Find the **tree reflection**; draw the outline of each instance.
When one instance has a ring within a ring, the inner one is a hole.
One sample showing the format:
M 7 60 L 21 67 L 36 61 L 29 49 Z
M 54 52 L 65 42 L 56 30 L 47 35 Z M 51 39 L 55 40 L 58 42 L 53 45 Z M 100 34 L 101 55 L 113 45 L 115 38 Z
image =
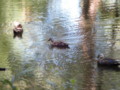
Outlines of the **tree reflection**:
M 112 23 L 111 36 L 111 46 L 110 51 L 111 49 L 110 54 L 113 58 L 114 48 L 114 47 L 117 41 L 116 42 L 117 38 L 117 30 L 119 27 L 118 26 L 119 20 L 117 19 L 115 19 L 113 25 Z M 115 5 L 114 14 L 115 18 L 119 17 L 119 13 L 118 0 L 116 0 Z
M 98 9 L 100 0 L 84 0 L 83 3 L 82 15 L 81 17 L 80 26 L 82 29 L 82 35 L 84 35 L 82 43 L 83 55 L 84 56 L 86 60 L 92 60 L 94 56 L 94 47 L 95 47 L 94 43 L 95 45 L 94 38 L 95 32 L 94 25 L 97 9 Z M 83 86 L 84 89 L 87 90 L 94 90 L 96 89 L 95 84 L 94 75 L 95 77 L 95 69 L 93 65 L 95 63 L 91 63 L 85 66 L 84 77 L 83 77 L 85 82 Z

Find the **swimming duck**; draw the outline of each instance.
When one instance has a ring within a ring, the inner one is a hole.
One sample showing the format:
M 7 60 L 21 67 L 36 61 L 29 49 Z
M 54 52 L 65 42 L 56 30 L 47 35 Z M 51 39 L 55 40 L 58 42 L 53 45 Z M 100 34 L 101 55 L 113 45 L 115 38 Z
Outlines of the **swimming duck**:
M 105 66 L 116 66 L 120 65 L 120 61 L 118 60 L 113 59 L 109 58 L 105 58 L 103 54 L 100 54 L 100 56 L 99 54 L 97 58 L 99 59 L 97 61 L 98 65 Z
M 51 47 L 64 48 L 69 48 L 69 45 L 68 44 L 61 41 L 55 41 L 51 38 L 50 37 L 48 41 L 52 42 L 51 43 Z
M 14 39 L 16 37 L 22 38 L 23 30 L 22 25 L 18 22 L 14 22 L 14 27 L 13 31 L 14 37 L 13 35 Z

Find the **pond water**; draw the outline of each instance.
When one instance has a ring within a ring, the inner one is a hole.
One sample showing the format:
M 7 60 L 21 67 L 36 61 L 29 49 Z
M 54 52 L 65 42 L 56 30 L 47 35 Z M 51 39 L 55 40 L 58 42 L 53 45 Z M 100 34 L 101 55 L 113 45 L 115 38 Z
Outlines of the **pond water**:
M 6 68 L 6 71 L 0 71 L 0 90 L 18 90 L 16 89 L 23 90 L 120 90 L 120 73 L 119 69 L 107 68 L 101 68 L 97 66 L 95 59 L 99 53 L 103 53 L 107 57 L 116 59 L 120 59 L 120 23 L 119 25 L 120 19 L 120 0 L 7 0 L 1 0 L 0 5 L 0 59 L 1 63 L 0 64 L 0 68 Z M 13 21 L 19 21 L 23 26 L 24 30 L 22 39 L 18 38 L 13 38 Z M 56 41 L 63 41 L 69 44 L 70 48 L 66 49 L 50 48 L 50 44 L 48 41 L 49 38 L 53 38 Z

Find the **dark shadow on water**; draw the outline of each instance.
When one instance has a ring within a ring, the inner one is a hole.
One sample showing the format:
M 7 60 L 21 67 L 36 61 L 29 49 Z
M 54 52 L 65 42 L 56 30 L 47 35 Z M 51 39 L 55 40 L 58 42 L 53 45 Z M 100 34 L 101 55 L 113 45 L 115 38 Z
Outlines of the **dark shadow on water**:
M 14 33 L 13 38 L 19 37 L 18 38 L 22 39 L 22 36 L 23 32 L 17 32 L 13 31 L 15 32 L 13 33 L 13 35 Z
M 116 66 L 105 66 L 99 65 L 98 68 L 99 71 L 107 70 L 112 71 L 120 71 L 120 67 Z
M 0 68 L 0 71 L 5 71 L 7 69 L 5 68 Z

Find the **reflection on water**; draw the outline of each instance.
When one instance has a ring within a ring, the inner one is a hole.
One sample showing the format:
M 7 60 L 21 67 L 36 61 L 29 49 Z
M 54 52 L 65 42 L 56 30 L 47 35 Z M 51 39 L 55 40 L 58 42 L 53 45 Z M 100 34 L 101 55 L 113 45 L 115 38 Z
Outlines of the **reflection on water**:
M 120 59 L 119 52 L 120 47 L 119 46 L 119 8 L 120 2 L 117 0 L 108 1 L 104 0 L 100 1 L 101 0 L 76 0 L 72 1 L 68 0 L 34 0 L 36 1 L 30 0 L 23 1 L 10 0 L 7 2 L 1 0 L 0 5 L 0 12 L 1 10 L 0 17 L 1 20 L 0 25 L 0 56 L 1 60 L 0 67 L 8 69 L 5 71 L 0 71 L 0 84 L 1 90 L 9 90 L 12 88 L 17 88 L 21 90 L 34 90 L 91 90 L 119 90 L 119 70 L 113 69 L 98 68 L 94 59 L 99 53 L 104 53 L 106 56 L 117 59 Z M 13 30 L 12 32 L 13 27 L 12 22 L 19 21 L 23 25 L 24 31 L 23 35 L 23 39 L 17 38 L 13 39 Z M 48 39 L 52 38 L 56 41 L 60 40 L 65 42 L 69 44 L 70 49 L 58 49 L 56 48 L 50 49 Z

